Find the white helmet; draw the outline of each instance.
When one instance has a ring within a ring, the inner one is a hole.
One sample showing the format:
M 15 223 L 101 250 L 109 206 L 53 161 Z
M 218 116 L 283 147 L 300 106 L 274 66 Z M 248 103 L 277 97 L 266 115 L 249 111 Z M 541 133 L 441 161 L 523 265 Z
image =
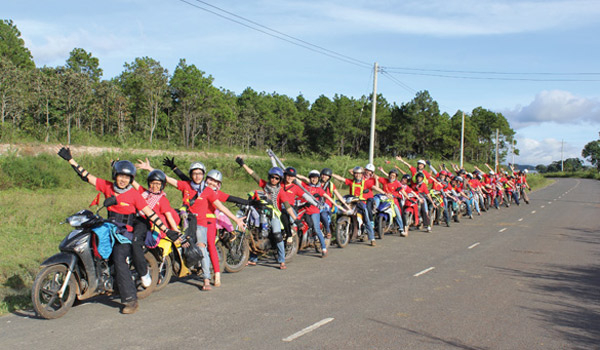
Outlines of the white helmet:
M 426 161 L 422 159 L 421 159 L 419 160 L 418 160 L 417 164 L 421 164 L 426 165 Z
M 492 170 L 490 170 L 489 173 L 489 175 L 495 175 L 495 172 Z
M 205 175 L 206 171 L 206 169 L 203 163 L 199 162 L 192 162 L 189 169 L 189 174 L 191 178 L 192 171 L 197 169 L 202 170 L 202 171 Z
M 375 171 L 375 168 L 374 164 L 370 163 L 365 166 L 365 170 L 367 170 L 373 172 Z
M 315 177 L 320 177 L 320 172 L 317 170 L 311 170 L 308 175 L 308 178 L 310 178 L 314 176 Z
M 223 178 L 222 174 L 220 171 L 213 169 L 208 172 L 206 176 L 208 178 L 210 178 L 218 182 L 222 182 Z
M 528 173 L 528 169 L 524 169 L 523 173 L 524 172 L 526 175 Z

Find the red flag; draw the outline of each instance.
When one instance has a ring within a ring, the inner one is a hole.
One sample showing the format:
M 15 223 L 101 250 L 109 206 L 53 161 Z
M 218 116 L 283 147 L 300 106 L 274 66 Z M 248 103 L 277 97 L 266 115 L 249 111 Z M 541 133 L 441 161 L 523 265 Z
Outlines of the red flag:
M 91 207 L 99 204 L 100 197 L 101 193 L 99 191 L 98 193 L 94 200 L 90 203 L 89 207 Z

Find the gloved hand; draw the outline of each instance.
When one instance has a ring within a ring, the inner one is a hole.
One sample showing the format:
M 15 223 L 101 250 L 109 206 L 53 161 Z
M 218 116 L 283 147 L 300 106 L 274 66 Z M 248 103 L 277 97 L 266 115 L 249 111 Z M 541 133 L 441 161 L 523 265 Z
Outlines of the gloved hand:
M 241 167 L 245 164 L 243 159 L 240 157 L 236 157 L 235 160 L 239 165 Z
M 295 225 L 299 228 L 301 227 L 302 223 L 303 222 L 299 219 L 296 219 L 294 222 Z
M 65 147 L 62 147 L 58 152 L 57 154 L 62 158 L 67 161 L 70 161 L 72 158 L 71 152 L 69 148 Z
M 528 188 L 529 191 L 532 191 L 532 188 Z
M 431 164 L 430 160 L 426 160 L 426 164 L 429 166 L 431 166 Z
M 173 241 L 177 240 L 180 236 L 180 233 L 176 231 L 170 229 L 165 232 L 168 238 Z
M 163 165 L 168 167 L 172 170 L 173 170 L 177 167 L 174 162 L 174 157 L 170 158 L 166 157 L 163 160 Z

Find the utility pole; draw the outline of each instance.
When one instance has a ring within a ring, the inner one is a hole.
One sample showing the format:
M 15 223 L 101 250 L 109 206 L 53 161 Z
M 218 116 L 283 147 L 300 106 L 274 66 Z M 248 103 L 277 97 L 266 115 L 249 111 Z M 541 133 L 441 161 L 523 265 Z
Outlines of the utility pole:
M 374 156 L 375 134 L 376 114 L 377 92 L 377 81 L 378 65 L 375 61 L 374 68 L 373 93 L 372 98 L 372 102 L 371 125 L 370 133 L 369 156 L 369 163 L 373 163 Z
M 495 170 L 497 173 L 499 169 L 498 164 L 499 143 L 499 129 L 496 129 L 496 140 L 495 157 Z
M 460 167 L 462 170 L 463 166 L 464 146 L 464 134 L 465 118 L 465 114 L 463 111 L 462 115 L 462 119 L 461 138 L 461 144 L 460 163 Z
M 512 164 L 514 168 L 515 165 L 514 161 L 515 155 L 515 140 L 513 139 L 511 143 L 512 153 Z
M 564 172 L 563 155 L 564 145 L 564 140 L 565 139 L 561 140 L 561 172 Z

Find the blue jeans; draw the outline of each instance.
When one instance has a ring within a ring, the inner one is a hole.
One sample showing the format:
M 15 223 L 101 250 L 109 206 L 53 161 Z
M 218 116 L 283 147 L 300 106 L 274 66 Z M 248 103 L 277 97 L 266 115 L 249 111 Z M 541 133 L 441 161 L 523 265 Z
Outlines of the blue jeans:
M 396 217 L 395 218 L 397 224 L 400 230 L 404 229 L 403 224 L 402 216 L 401 214 L 398 206 L 394 203 L 393 206 Z
M 320 220 L 323 225 L 325 228 L 325 233 L 330 234 L 331 232 L 331 209 L 328 204 L 324 204 L 323 208 L 320 212 Z
M 212 265 L 211 264 L 209 255 L 207 247 L 207 227 L 202 226 L 198 224 L 196 233 L 197 243 L 201 250 L 203 255 L 201 262 L 202 271 L 202 275 L 204 279 L 210 279 L 211 277 L 210 269 Z M 203 244 L 204 246 L 199 245 Z
M 357 204 L 357 208 L 360 210 L 363 215 L 364 224 L 365 224 L 367 231 L 368 235 L 368 239 L 372 241 L 373 240 L 375 239 L 374 236 L 373 228 L 367 212 L 366 204 L 364 202 L 360 201 Z
M 285 263 L 285 245 L 283 241 L 276 244 L 277 252 L 277 259 L 278 263 Z M 281 222 L 279 218 L 273 217 L 271 220 L 271 229 L 274 234 L 281 233 Z M 257 263 L 258 257 L 255 253 L 250 253 L 249 261 Z
M 443 213 L 444 217 L 446 223 L 450 223 L 449 206 L 448 200 L 445 196 L 443 199 L 444 211 Z
M 326 244 L 325 239 L 322 232 L 320 228 L 320 213 L 316 213 L 314 214 L 310 214 L 310 218 L 312 221 L 313 225 L 313 229 L 317 235 L 319 240 L 321 244 L 322 249 L 325 250 L 326 248 Z
M 476 212 L 479 213 L 480 213 L 479 198 L 480 197 L 476 194 L 474 194 L 472 198 L 474 207 Z

